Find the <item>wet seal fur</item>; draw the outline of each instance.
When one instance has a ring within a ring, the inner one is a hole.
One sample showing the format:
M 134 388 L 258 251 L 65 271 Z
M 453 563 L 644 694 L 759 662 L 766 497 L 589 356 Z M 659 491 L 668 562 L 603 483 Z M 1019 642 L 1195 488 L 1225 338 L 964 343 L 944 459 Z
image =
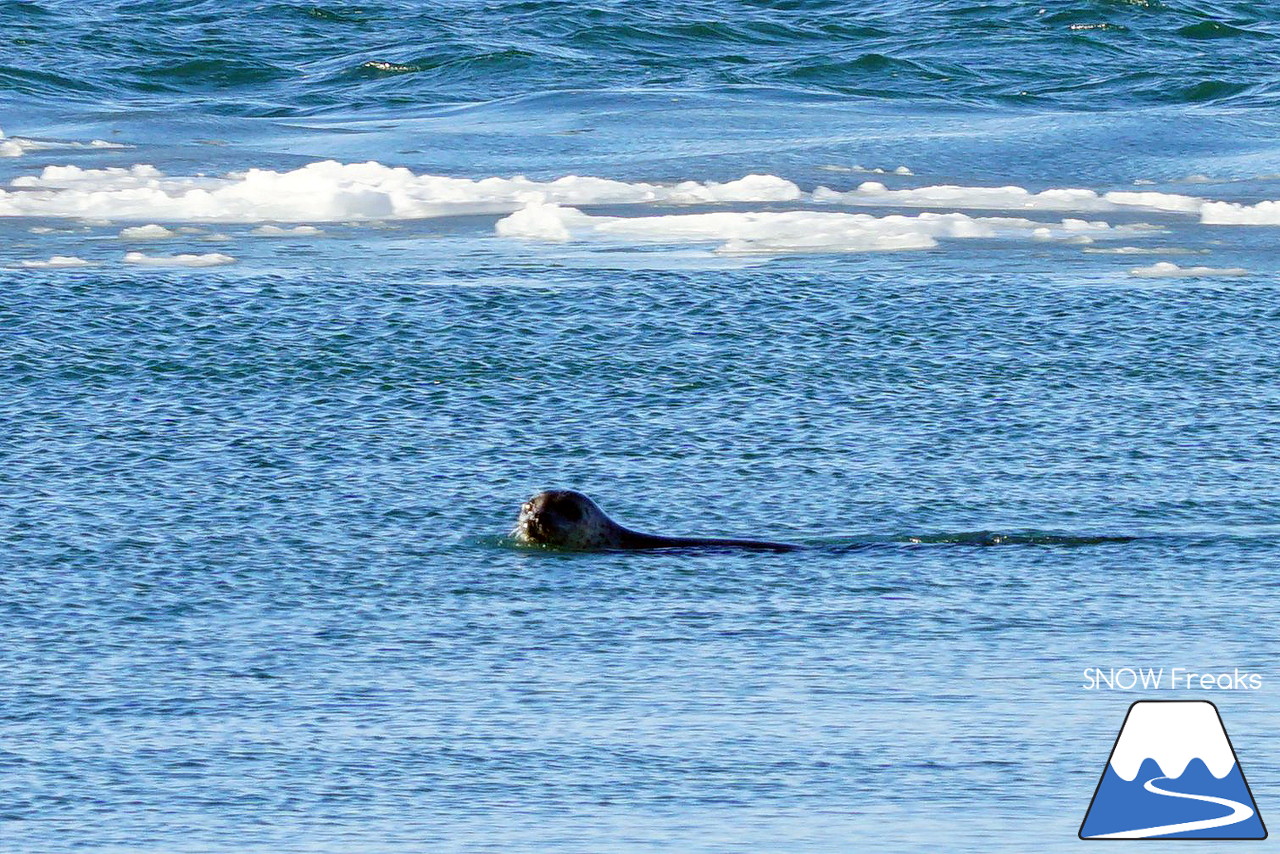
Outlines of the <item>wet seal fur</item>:
M 551 490 L 538 493 L 521 506 L 518 522 L 510 536 L 518 543 L 585 551 L 600 550 L 628 550 L 701 547 L 727 547 L 776 551 L 790 551 L 801 547 L 790 544 L 745 539 L 660 536 L 633 531 L 615 522 L 589 497 L 574 490 Z

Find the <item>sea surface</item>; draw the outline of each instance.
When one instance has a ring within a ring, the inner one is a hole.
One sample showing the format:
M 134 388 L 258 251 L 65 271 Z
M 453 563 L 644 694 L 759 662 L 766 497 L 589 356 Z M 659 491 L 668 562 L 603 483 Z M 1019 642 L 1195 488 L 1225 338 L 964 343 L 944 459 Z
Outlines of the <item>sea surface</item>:
M 109 853 L 1070 851 L 1130 702 L 1143 698 L 1216 701 L 1263 820 L 1280 821 L 1280 32 L 1271 3 L 1137 1 L 765 0 L 359 3 L 0 0 L 0 728 L 0 848 L 8 854 Z M 653 533 L 772 538 L 806 546 L 795 552 L 570 553 L 519 547 L 507 539 L 521 501 L 550 486 L 582 489 L 625 525 Z M 1098 687 L 1086 668 L 1163 668 L 1159 690 Z M 1258 675 L 1258 688 L 1169 687 L 1174 669 Z

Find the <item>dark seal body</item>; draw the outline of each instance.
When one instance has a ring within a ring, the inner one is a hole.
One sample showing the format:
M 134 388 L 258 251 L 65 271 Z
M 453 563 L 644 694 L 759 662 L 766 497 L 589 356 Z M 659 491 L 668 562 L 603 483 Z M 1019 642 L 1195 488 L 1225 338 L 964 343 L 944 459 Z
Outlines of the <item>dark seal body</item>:
M 597 504 L 584 494 L 571 490 L 549 490 L 537 494 L 522 505 L 517 524 L 511 535 L 518 542 L 531 545 L 543 545 L 576 550 L 625 550 L 706 547 L 730 547 L 777 551 L 788 551 L 799 547 L 788 544 L 745 539 L 661 536 L 633 531 L 614 522 Z

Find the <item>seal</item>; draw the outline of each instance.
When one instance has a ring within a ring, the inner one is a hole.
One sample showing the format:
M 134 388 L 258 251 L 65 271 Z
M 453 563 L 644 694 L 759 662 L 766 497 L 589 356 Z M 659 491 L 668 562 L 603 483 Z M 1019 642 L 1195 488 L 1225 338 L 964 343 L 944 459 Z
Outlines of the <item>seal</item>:
M 517 524 L 510 536 L 518 543 L 585 551 L 600 550 L 628 550 L 703 547 L 730 547 L 761 550 L 786 551 L 797 549 L 797 545 L 745 539 L 661 536 L 634 531 L 615 522 L 589 497 L 574 490 L 548 490 L 536 494 L 521 506 Z

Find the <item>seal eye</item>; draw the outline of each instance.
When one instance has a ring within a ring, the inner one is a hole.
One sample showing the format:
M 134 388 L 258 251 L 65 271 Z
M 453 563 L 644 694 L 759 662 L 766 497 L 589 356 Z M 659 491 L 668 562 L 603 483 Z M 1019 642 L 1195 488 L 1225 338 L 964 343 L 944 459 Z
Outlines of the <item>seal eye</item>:
M 582 520 L 582 512 L 575 502 L 563 502 L 557 509 L 559 515 L 567 521 L 572 522 L 576 522 Z

